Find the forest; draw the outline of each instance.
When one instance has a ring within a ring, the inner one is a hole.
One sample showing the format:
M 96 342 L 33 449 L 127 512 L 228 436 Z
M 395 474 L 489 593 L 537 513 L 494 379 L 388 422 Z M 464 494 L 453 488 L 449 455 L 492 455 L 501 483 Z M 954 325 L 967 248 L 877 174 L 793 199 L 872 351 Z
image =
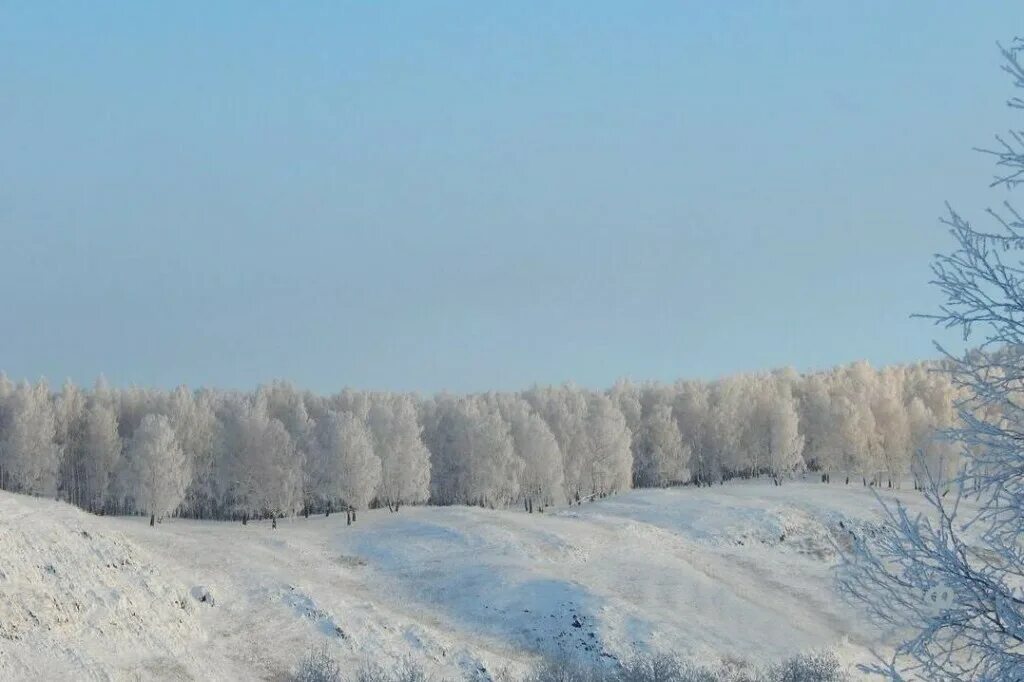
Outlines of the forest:
M 955 426 L 957 393 L 949 374 L 928 363 L 878 368 L 859 362 L 825 371 L 801 374 L 791 369 L 733 376 L 709 382 L 682 380 L 672 384 L 619 381 L 607 391 L 591 391 L 570 384 L 503 393 L 419 395 L 351 390 L 324 397 L 278 380 L 249 392 L 216 390 L 113 388 L 101 378 L 90 391 L 68 382 L 55 392 L 44 381 L 15 383 L 0 373 L 0 487 L 8 491 L 57 497 L 94 513 L 148 515 L 152 523 L 169 516 L 243 520 L 315 513 L 346 512 L 351 523 L 359 510 L 378 507 L 396 511 L 409 504 L 519 506 L 528 513 L 552 504 L 579 503 L 632 488 L 714 484 L 733 478 L 767 476 L 780 486 L 794 474 L 811 472 L 824 483 L 893 486 L 952 477 L 960 463 L 957 448 L 934 433 Z

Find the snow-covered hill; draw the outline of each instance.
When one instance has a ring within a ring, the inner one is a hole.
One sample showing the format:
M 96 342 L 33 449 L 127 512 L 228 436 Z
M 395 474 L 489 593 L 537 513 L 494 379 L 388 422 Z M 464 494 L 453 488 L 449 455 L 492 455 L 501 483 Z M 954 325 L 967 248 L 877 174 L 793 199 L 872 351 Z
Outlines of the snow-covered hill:
M 3 493 L 0 497 L 0 679 L 106 679 L 111 671 L 137 670 L 142 677 L 164 679 L 190 679 L 204 670 L 205 665 L 192 654 L 203 646 L 204 634 L 186 587 L 160 558 L 127 539 L 121 530 L 125 523 L 90 516 L 68 505 Z
M 534 514 L 460 507 L 361 512 L 357 525 L 346 527 L 344 515 L 286 520 L 274 531 L 267 522 L 242 524 L 172 520 L 151 528 L 144 519 L 95 517 L 58 502 L 0 493 L 0 679 L 282 679 L 306 649 L 325 644 L 343 661 L 414 659 L 436 673 L 476 673 L 528 665 L 541 655 L 561 652 L 607 660 L 638 650 L 663 650 L 696 657 L 780 658 L 807 648 L 834 647 L 849 661 L 861 656 L 879 635 L 837 598 L 832 584 L 833 546 L 851 528 L 878 515 L 875 500 L 863 487 L 796 482 L 779 487 L 761 483 L 632 492 L 587 505 Z M 913 504 L 919 499 L 907 491 L 901 495 Z

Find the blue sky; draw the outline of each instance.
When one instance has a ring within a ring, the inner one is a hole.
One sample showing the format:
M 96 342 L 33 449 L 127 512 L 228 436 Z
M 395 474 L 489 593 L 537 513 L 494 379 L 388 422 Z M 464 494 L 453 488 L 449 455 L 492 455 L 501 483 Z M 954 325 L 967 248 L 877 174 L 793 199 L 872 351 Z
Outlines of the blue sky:
M 947 199 L 970 217 L 1007 196 L 987 186 L 992 164 L 971 150 L 1017 122 L 1003 104 L 1011 92 L 994 46 L 1024 29 L 1024 6 L 1011 3 L 897 2 L 574 2 L 552 3 L 406 2 L 45 3 L 0 1 L 0 368 L 12 376 L 89 383 L 102 372 L 115 384 L 248 386 L 280 376 L 320 392 L 347 386 L 424 391 L 506 389 L 567 380 L 600 387 L 619 377 L 668 380 L 790 365 L 805 370 L 863 358 L 879 365 L 931 356 L 931 339 L 951 339 L 908 314 L 935 309 L 938 294 L 927 285 L 929 256 L 950 243 L 937 221 Z

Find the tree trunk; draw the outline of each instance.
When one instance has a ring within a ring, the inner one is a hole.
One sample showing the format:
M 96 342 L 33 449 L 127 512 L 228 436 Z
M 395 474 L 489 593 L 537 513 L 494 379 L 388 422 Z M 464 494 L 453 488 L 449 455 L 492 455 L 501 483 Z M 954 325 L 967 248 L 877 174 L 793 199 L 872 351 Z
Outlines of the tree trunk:
M 352 517 L 350 509 L 346 509 L 346 523 L 349 527 L 352 523 Z
M 276 514 L 272 516 L 272 529 L 276 529 L 277 527 L 277 518 Z
M 149 524 L 152 528 L 155 524 L 155 514 L 151 514 L 150 518 L 150 522 Z

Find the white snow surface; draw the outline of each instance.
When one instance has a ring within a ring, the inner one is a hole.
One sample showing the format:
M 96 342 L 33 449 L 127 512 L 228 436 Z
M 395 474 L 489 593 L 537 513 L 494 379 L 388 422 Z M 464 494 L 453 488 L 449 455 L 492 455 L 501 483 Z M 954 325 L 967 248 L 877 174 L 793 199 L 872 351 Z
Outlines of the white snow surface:
M 348 528 L 344 514 L 283 520 L 274 531 L 268 522 L 232 523 L 172 519 L 151 528 L 145 518 L 97 517 L 55 501 L 0 493 L 0 679 L 185 680 L 285 679 L 306 650 L 323 645 L 347 665 L 412 659 L 437 676 L 474 675 L 481 679 L 502 668 L 518 672 L 545 654 L 562 653 L 608 662 L 636 651 L 663 651 L 704 660 L 725 657 L 772 660 L 812 648 L 832 647 L 849 663 L 867 658 L 867 648 L 880 643 L 880 634 L 840 600 L 834 588 L 835 542 L 842 543 L 847 531 L 879 518 L 874 494 L 861 486 L 808 482 L 774 486 L 769 482 L 634 491 L 585 505 L 534 513 L 461 507 L 418 507 L 360 512 L 358 523 Z M 898 494 L 913 507 L 921 506 L 920 496 L 908 490 Z

